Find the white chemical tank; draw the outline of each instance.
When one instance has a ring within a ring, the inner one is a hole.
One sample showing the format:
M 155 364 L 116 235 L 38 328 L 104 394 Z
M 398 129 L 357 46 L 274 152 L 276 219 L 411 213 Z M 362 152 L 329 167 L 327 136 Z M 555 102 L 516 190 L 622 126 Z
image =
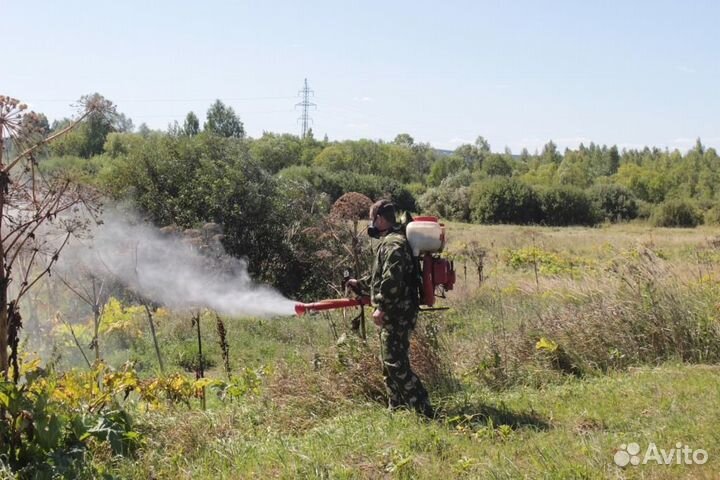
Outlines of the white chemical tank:
M 438 222 L 438 218 L 430 216 L 415 217 L 406 227 L 406 236 L 413 252 L 413 256 L 418 256 L 423 253 L 438 253 L 442 251 L 445 243 L 445 237 L 444 226 Z

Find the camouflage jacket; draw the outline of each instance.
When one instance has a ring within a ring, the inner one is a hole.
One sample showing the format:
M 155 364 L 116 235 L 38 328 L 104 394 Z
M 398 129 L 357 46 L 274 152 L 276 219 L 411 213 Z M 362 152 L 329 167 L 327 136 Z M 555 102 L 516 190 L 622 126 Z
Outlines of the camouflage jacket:
M 418 309 L 418 297 L 415 266 L 410 248 L 405 236 L 399 232 L 392 232 L 383 237 L 377 249 L 371 275 L 361 280 L 361 287 L 365 291 L 369 287 L 372 305 L 391 316 L 404 315 L 415 315 Z

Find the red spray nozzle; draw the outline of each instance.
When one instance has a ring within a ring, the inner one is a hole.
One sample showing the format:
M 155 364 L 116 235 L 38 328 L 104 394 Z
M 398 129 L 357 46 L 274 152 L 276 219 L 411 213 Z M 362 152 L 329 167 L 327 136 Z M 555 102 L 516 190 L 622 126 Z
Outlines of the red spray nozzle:
M 312 303 L 297 303 L 295 306 L 295 311 L 298 316 L 302 316 L 306 313 L 310 313 L 327 310 L 353 307 L 363 305 L 369 305 L 370 301 L 369 297 L 364 296 L 359 298 L 349 299 L 333 299 L 323 300 Z

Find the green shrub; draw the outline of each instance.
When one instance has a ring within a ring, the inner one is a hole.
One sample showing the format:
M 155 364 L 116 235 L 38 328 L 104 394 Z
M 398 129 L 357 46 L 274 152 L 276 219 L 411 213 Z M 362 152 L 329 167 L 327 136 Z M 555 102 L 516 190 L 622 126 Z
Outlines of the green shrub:
M 268 132 L 264 132 L 262 137 L 255 140 L 251 140 L 249 149 L 252 157 L 266 170 L 272 173 L 275 173 L 288 166 L 300 164 L 303 148 L 302 141 L 299 137 L 289 134 L 275 134 Z
M 695 206 L 687 201 L 683 200 L 669 200 L 657 206 L 652 213 L 650 220 L 652 225 L 658 227 L 688 227 L 692 228 L 702 223 L 703 219 L 701 214 Z
M 332 202 L 347 192 L 357 192 L 365 195 L 373 200 L 383 197 L 388 197 L 397 205 L 399 209 L 413 212 L 417 211 L 417 204 L 414 196 L 409 189 L 394 179 L 378 175 L 362 174 L 351 172 L 332 172 L 320 167 L 292 166 L 279 172 L 278 177 L 283 180 L 305 181 L 314 187 L 317 191 L 328 194 Z
M 196 352 L 180 351 L 176 359 L 175 363 L 186 371 L 192 373 L 200 371 L 200 366 L 204 372 L 214 367 L 218 364 L 215 359 L 208 357 L 205 353 L 202 357 L 202 363 L 200 360 Z
M 406 185 L 405 186 L 408 191 L 416 198 L 420 197 L 423 194 L 427 191 L 427 187 L 423 184 L 419 182 L 413 182 Z
M 24 372 L 18 385 L 0 379 L 0 467 L 7 467 L 20 478 L 98 478 L 99 474 L 88 461 L 87 455 L 94 445 L 106 444 L 113 455 L 131 455 L 141 444 L 142 436 L 133 429 L 132 417 L 115 401 L 121 396 L 120 392 L 104 393 L 95 383 L 103 365 L 96 366 L 96 370 L 79 374 L 72 371 L 62 376 L 56 376 L 39 367 L 39 361 L 32 361 L 29 366 L 23 365 Z M 77 401 L 92 399 L 93 403 Z
M 720 205 L 716 205 L 707 210 L 704 215 L 704 223 L 710 225 L 720 225 Z
M 456 221 L 468 222 L 470 218 L 470 196 L 468 187 L 448 188 L 442 186 L 428 189 L 418 200 L 418 205 L 421 213 L 432 215 Z
M 638 209 L 638 213 L 637 218 L 644 220 L 649 220 L 655 208 L 655 205 L 649 202 L 642 200 L 637 200 Z
M 516 179 L 500 177 L 496 177 L 473 184 L 471 188 L 471 216 L 473 221 L 479 223 L 502 224 L 528 224 L 539 223 L 542 219 L 541 203 L 538 194 L 528 185 Z
M 517 250 L 509 249 L 502 253 L 502 259 L 507 265 L 516 270 L 523 269 L 528 269 L 537 267 L 539 273 L 550 275 L 558 275 L 572 273 L 580 267 L 586 264 L 580 259 L 574 258 L 570 256 L 544 250 L 540 248 L 532 246 L 516 249 Z
M 637 200 L 634 194 L 626 188 L 619 185 L 609 184 L 605 185 L 597 185 L 592 188 L 589 195 L 597 212 L 601 215 L 608 221 L 616 221 L 629 220 L 638 217 L 639 212 L 639 208 Z
M 578 225 L 592 225 L 597 223 L 598 215 L 588 195 L 583 191 L 575 187 L 567 186 L 560 186 L 543 190 L 540 194 L 543 217 L 544 222 L 549 225 L 557 226 Z
M 483 162 L 482 170 L 489 176 L 511 176 L 513 170 L 512 165 L 505 160 L 501 155 L 492 155 Z
M 405 186 L 394 180 L 381 177 L 377 177 L 379 186 L 378 193 L 373 199 L 377 199 L 383 196 L 388 196 L 395 204 L 401 210 L 412 212 L 417 212 L 418 209 L 415 197 L 413 195 Z

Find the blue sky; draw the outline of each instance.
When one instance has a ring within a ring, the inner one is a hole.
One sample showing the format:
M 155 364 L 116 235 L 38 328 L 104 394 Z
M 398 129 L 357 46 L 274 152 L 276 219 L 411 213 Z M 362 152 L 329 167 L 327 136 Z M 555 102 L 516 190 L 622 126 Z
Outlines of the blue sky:
M 483 135 L 496 151 L 539 148 L 551 138 L 562 147 L 592 142 L 628 147 L 655 146 L 686 149 L 700 136 L 705 144 L 720 148 L 720 35 L 720 2 L 712 1 L 383 1 L 134 1 L 69 0 L 64 2 L 7 0 L 2 3 L 3 67 L 0 71 L 0 92 L 26 101 L 52 119 L 71 115 L 71 103 L 82 95 L 97 91 L 113 101 L 136 123 L 163 129 L 193 109 L 202 119 L 210 103 L 218 97 L 234 108 L 253 137 L 265 131 L 298 133 L 296 96 L 306 76 L 315 94 L 316 111 L 311 112 L 315 134 L 336 139 L 369 138 L 391 140 L 401 131 L 439 148 L 453 148 Z

